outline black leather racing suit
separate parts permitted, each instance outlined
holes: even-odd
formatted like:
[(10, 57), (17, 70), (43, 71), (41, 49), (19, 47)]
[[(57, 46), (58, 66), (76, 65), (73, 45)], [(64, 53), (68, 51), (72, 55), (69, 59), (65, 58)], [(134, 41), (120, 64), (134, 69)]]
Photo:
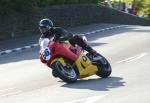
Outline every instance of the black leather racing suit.
[(54, 37), (54, 40), (63, 41), (67, 40), (71, 43), (70, 44), (74, 46), (76, 44), (81, 47), (85, 50), (89, 52), (89, 53), (95, 51), (88, 45), (87, 44), (83, 39), (82, 36), (78, 35), (74, 35), (68, 32), (64, 29), (59, 27), (53, 27), (51, 31), (47, 34), (46, 35), (42, 34), (40, 38), (40, 40), (44, 39), (45, 38), (49, 38), (49, 39), (53, 37)]

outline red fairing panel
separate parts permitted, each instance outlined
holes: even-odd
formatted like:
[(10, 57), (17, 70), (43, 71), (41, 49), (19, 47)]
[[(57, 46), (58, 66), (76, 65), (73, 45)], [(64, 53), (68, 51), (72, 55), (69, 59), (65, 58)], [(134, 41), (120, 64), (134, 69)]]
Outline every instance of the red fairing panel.
[(82, 50), (81, 49), (77, 49), (77, 50), (76, 54), (71, 51), (70, 48), (75, 48), (73, 47), (69, 44), (62, 43), (56, 42), (51, 42), (49, 43), (49, 47), (51, 51), (50, 55), (51, 53), (51, 58), (49, 63), (51, 63), (52, 60), (57, 57), (60, 56), (70, 59), (72, 61), (76, 61), (77, 59), (80, 55)]

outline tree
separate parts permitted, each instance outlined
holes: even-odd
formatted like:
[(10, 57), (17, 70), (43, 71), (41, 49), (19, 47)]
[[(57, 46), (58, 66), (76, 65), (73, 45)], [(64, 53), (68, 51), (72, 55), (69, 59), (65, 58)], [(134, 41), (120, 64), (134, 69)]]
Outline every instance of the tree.
[[(141, 15), (139, 14), (143, 12), (145, 17), (149, 17), (150, 19), (150, 0), (120, 0), (118, 1), (125, 2), (127, 4), (134, 4), (135, 5), (135, 9), (136, 9), (138, 15)], [(115, 1), (117, 0), (112, 0)]]

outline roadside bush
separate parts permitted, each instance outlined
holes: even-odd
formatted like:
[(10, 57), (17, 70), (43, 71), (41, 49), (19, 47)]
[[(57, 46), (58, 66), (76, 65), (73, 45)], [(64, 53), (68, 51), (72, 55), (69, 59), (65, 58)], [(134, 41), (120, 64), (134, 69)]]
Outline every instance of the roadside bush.
[(99, 0), (79, 0), (79, 3), (98, 3)]
[(79, 0), (65, 0), (65, 4), (78, 4), (79, 2)]
[(35, 8), (37, 6), (35, 0), (0, 0), (0, 13), (3, 14), (8, 14), (12, 12), (12, 11), (19, 12), (25, 12)]
[(0, 0), (0, 14), (8, 14), (12, 12), (27, 12), (31, 10), (34, 10), (35, 8), (48, 6), (49, 5), (56, 5), (71, 4), (76, 4), (91, 3), (99, 3), (97, 2), (101, 0)]

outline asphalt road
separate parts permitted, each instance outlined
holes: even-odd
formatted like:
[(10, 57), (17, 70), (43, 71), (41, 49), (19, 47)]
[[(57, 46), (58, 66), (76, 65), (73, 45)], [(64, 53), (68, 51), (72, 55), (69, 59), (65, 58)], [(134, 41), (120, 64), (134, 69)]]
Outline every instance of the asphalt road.
[[(40, 35), (40, 31), (39, 34), (35, 35), (29, 34), (32, 36), (26, 36), (26, 35), (22, 37), (18, 38), (17, 37), (6, 39), (8, 40), (0, 40), (0, 52), (5, 50), (12, 49), (25, 46), (32, 44), (38, 43), (38, 40), (41, 34)], [(111, 27), (118, 26), (118, 24), (89, 24), (91, 25), (77, 26), (79, 27), (69, 28), (65, 28), (66, 30), (72, 33), (78, 33), (76, 34), (83, 33), (81, 34), (88, 32), (90, 32), (96, 30), (107, 28)], [(38, 30), (38, 27), (37, 28)]]
[(128, 26), (115, 30), (103, 32), (103, 34), (99, 33), (88, 35), (87, 37), (90, 45), (109, 60), (112, 66), (113, 71), (111, 77), (104, 79), (102, 79), (96, 76), (92, 76), (81, 80), (73, 84), (67, 84), (56, 78), (52, 77), (51, 73), (51, 69), (47, 68), (45, 65), (41, 64), (37, 57), (38, 57), (38, 48), (34, 48), (19, 52), (6, 55), (0, 58), (0, 103), (150, 103), (150, 51), (150, 27), (134, 26)]

